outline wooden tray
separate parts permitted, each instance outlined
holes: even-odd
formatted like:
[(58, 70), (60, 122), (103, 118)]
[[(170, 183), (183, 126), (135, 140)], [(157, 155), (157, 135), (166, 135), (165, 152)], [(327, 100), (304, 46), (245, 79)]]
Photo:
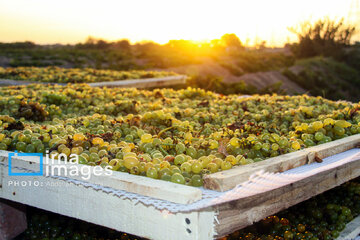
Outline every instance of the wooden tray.
[(246, 165), (235, 167), (229, 170), (218, 172), (204, 176), (204, 188), (220, 191), (227, 191), (244, 182), (248, 180), (251, 175), (261, 170), (272, 173), (281, 172), (314, 162), (315, 158), (322, 159), (348, 150), (356, 147), (360, 142), (360, 134), (356, 134), (348, 137), (312, 147), (290, 153), (267, 159), (263, 161)]

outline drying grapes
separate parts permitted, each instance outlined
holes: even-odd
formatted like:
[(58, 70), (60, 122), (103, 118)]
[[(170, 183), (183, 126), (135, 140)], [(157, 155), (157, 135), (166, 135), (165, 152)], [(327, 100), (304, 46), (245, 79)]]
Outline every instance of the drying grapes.
[(360, 133), (360, 105), (347, 102), (331, 101), (320, 97), (267, 95), (242, 98), (237, 95), (225, 96), (199, 89), (190, 88), (179, 90), (166, 89), (146, 90), (111, 88), (93, 88), (83, 84), (65, 86), (53, 85), (32, 85), (0, 88), (0, 149), (5, 150), (25, 152), (38, 152), (45, 153), (47, 149), (52, 154), (78, 154), (80, 163), (90, 165), (111, 166), (113, 170), (193, 186), (202, 186), (202, 175), (228, 170), (237, 166), (249, 164), (273, 157)]

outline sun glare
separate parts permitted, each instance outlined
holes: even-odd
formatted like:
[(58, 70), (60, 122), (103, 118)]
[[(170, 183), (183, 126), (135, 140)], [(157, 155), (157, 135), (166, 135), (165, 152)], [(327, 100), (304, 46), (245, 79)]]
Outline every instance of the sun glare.
[(172, 39), (185, 39), (199, 41), (206, 41), (219, 38), (226, 33), (235, 33), (244, 43), (251, 44), (264, 40), (270, 45), (280, 45), (287, 41), (296, 38), (286, 28), (302, 21), (310, 19), (316, 19), (326, 16), (341, 18), (346, 17), (350, 9), (351, 0), (344, 0), (339, 6), (339, 1), (310, 0), (296, 1), (277, 0), (273, 1), (250, 0), (234, 1), (212, 1), (208, 0), (190, 1), (186, 0), (180, 1), (167, 1), (163, 0), (147, 1), (113, 1), (109, 0), (101, 1), (86, 1), (80, 0), (76, 1), (64, 0), (58, 2), (42, 0), (27, 1), (23, 0), (4, 1), (0, 0), (0, 41), (18, 41), (29, 40), (44, 43), (71, 43), (83, 41), (89, 36), (111, 40), (127, 38), (134, 42), (139, 41), (150, 40), (160, 43), (165, 43)]

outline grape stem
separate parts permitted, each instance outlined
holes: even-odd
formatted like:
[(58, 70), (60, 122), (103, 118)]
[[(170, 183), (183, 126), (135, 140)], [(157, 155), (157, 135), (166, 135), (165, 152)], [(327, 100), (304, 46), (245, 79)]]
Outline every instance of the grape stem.
[(174, 126), (173, 126), (166, 128), (162, 130), (158, 133), (158, 138), (160, 138), (163, 133), (169, 130), (174, 128)]

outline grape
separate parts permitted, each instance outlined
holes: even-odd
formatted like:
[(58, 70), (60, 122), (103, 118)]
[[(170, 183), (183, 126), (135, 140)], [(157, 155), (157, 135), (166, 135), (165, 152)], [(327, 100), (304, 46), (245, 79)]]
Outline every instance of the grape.
[(16, 148), (18, 151), (25, 152), (26, 150), (26, 148), (27, 144), (23, 142), (17, 142), (16, 144)]
[(291, 145), (291, 147), (295, 150), (299, 150), (301, 147), (302, 146), (298, 143), (300, 142), (294, 141)]
[(26, 147), (25, 152), (28, 153), (34, 153), (36, 148), (35, 147), (33, 144), (28, 144)]
[(351, 123), (348, 122), (344, 120), (337, 120), (335, 123), (335, 127), (346, 128), (352, 126)]
[(76, 133), (75, 135), (74, 133), (73, 139), (76, 141), (81, 141), (85, 140), (85, 136), (84, 135), (80, 133)]
[(274, 142), (271, 146), (271, 149), (275, 151), (277, 151), (279, 149), (279, 145), (275, 143)]
[(231, 163), (227, 161), (223, 161), (221, 164), (221, 169), (223, 170), (227, 170), (232, 168), (232, 164)]
[(207, 169), (212, 173), (214, 173), (218, 171), (219, 167), (216, 163), (211, 162), (211, 163), (208, 164)]
[(125, 158), (124, 156), (124, 166), (128, 169), (130, 169), (134, 167), (139, 165), (140, 162), (139, 161), (136, 157), (130, 156)]
[(203, 185), (203, 181), (201, 176), (197, 174), (194, 174), (191, 178), (192, 184), (193, 186), (198, 187), (202, 186)]
[(186, 160), (184, 156), (182, 155), (177, 155), (174, 160), (174, 164), (179, 165), (183, 164)]
[(7, 145), (6, 144), (2, 142), (1, 144), (0, 142), (0, 150), (7, 150)]
[(180, 168), (182, 172), (185, 172), (190, 173), (192, 171), (192, 167), (190, 163), (186, 162), (182, 163)]
[(315, 139), (318, 141), (320, 141), (324, 139), (324, 134), (321, 132), (316, 132), (315, 135)]
[(92, 144), (97, 145), (102, 145), (104, 142), (102, 138), (97, 137), (92, 139)]
[(160, 164), (160, 169), (167, 169), (171, 166), (169, 162), (167, 161), (162, 161)]
[(345, 134), (345, 129), (342, 127), (338, 126), (334, 126), (334, 133), (339, 136), (341, 136)]
[(141, 141), (144, 143), (148, 143), (152, 142), (152, 136), (149, 134), (143, 134), (141, 137)]
[(193, 173), (197, 174), (201, 172), (202, 168), (202, 164), (198, 161), (196, 161), (192, 164), (191, 168)]
[(152, 178), (157, 179), (158, 177), (158, 172), (156, 168), (152, 167), (148, 168), (146, 172), (146, 176)]
[(231, 146), (238, 147), (239, 145), (239, 139), (237, 138), (231, 138), (229, 143), (230, 143)]
[(209, 144), (209, 148), (212, 149), (217, 149), (218, 147), (219, 146), (217, 141), (215, 140), (210, 140)]
[(171, 182), (177, 183), (180, 184), (185, 184), (185, 178), (179, 173), (174, 173), (171, 178)]
[(97, 153), (91, 153), (89, 156), (89, 161), (94, 162), (98, 161), (100, 159)]
[(194, 147), (190, 147), (186, 149), (186, 154), (192, 157), (192, 158), (196, 158), (197, 154), (197, 152), (195, 148)]
[(304, 142), (304, 143), (307, 147), (314, 146), (316, 145), (313, 140), (309, 139), (306, 139)]
[(181, 154), (181, 153), (185, 152), (186, 148), (184, 144), (182, 143), (178, 143), (176, 146), (176, 150), (177, 154)]

